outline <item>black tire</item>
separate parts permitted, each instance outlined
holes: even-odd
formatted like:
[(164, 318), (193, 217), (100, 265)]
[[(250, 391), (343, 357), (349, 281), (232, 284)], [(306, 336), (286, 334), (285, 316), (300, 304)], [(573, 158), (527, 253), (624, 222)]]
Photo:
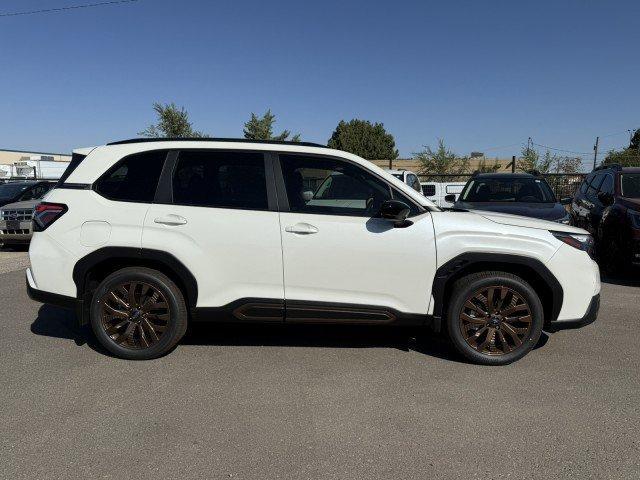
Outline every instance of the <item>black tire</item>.
[[(457, 351), (473, 363), (488, 365), (507, 365), (525, 356), (538, 342), (542, 332), (544, 321), (543, 307), (537, 294), (529, 284), (518, 276), (506, 272), (490, 271), (472, 274), (462, 278), (454, 284), (447, 314), (447, 331), (452, 342)], [(469, 308), (469, 301), (477, 307), (478, 313)], [(516, 307), (520, 313), (507, 316)], [(494, 289), (494, 293), (483, 295), (490, 289)], [(487, 316), (481, 312), (486, 307)], [(496, 299), (489, 303), (489, 296)], [(490, 303), (496, 308), (487, 307)], [(488, 339), (490, 344), (484, 345)], [(479, 336), (475, 335), (484, 330)], [(486, 300), (483, 305), (482, 298)]]
[[(90, 310), (90, 321), (94, 334), (101, 345), (114, 355), (124, 359), (145, 360), (157, 358), (169, 352), (181, 340), (187, 329), (188, 315), (183, 294), (173, 281), (161, 272), (152, 269), (139, 267), (130, 267), (116, 271), (103, 280), (93, 294)], [(129, 302), (127, 284), (132, 293), (140, 299)], [(111, 302), (111, 292), (115, 292), (119, 299), (105, 306), (105, 302)], [(113, 306), (117, 307), (118, 315), (110, 315), (114, 310)], [(143, 311), (157, 305), (159, 309), (150, 309), (147, 314)], [(131, 308), (127, 308), (124, 303), (135, 305)], [(147, 292), (143, 300), (143, 291)], [(125, 324), (118, 327), (121, 322)]]

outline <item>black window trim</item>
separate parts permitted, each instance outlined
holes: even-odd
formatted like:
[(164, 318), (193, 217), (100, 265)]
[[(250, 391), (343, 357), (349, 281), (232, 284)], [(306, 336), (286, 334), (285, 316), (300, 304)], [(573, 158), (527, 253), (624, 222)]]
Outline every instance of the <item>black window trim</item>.
[(148, 201), (138, 200), (134, 201), (111, 198), (97, 191), (100, 181), (110, 174), (118, 169), (122, 163), (123, 163), (129, 158), (133, 156), (155, 152), (167, 151), (165, 157), (158, 182), (156, 185), (156, 190), (154, 194), (154, 198), (157, 196), (161, 177), (167, 162), (167, 158), (171, 150), (169, 149), (164, 148), (160, 149), (152, 149), (133, 152), (119, 159), (112, 165), (89, 186), (84, 188), (89, 188), (97, 194), (106, 199), (116, 202), (130, 203), (149, 204), (154, 204), (154, 199)]
[[(383, 177), (376, 172), (370, 170), (356, 162), (339, 156), (313, 153), (289, 151), (272, 151), (274, 158), (274, 168), (276, 180), (276, 188), (278, 203), (281, 212), (291, 212), (282, 170), (282, 165), (280, 155), (286, 155), (310, 157), (315, 157), (323, 159), (346, 162), (367, 172), (385, 184), (390, 190), (392, 199), (398, 194), (408, 201), (412, 205), (416, 207), (416, 213), (408, 217), (413, 218), (428, 211), (426, 208), (420, 205), (407, 195), (400, 191), (392, 185)], [(354, 215), (350, 213), (326, 212), (292, 212), (307, 215), (331, 215), (358, 218), (367, 218), (366, 216), (358, 215)]]
[[(169, 205), (215, 209), (258, 211), (265, 211), (278, 212), (278, 207), (276, 193), (274, 183), (273, 167), (272, 165), (273, 159), (267, 154), (271, 153), (263, 150), (243, 149), (209, 148), (178, 148), (170, 150), (166, 160), (161, 174), (153, 204)], [(261, 209), (250, 207), (236, 207), (179, 203), (175, 203), (173, 199), (173, 176), (178, 163), (181, 152), (188, 152), (209, 152), (248, 153), (259, 154), (263, 156), (265, 171), (265, 178), (268, 204), (267, 208)]]

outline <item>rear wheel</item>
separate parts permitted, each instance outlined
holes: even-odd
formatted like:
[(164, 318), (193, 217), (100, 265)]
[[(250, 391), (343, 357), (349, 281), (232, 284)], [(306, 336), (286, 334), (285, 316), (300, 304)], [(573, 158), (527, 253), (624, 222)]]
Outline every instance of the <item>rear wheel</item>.
[(91, 326), (98, 340), (105, 348), (118, 357), (129, 359), (151, 359), (161, 356), (173, 348), (185, 334), (187, 325), (187, 312), (182, 292), (167, 276), (155, 270), (144, 268), (125, 268), (110, 275), (102, 281), (94, 293), (91, 308)]
[(543, 309), (539, 298), (530, 285), (518, 276), (504, 272), (483, 272), (464, 277), (454, 285), (447, 321), (449, 335), (456, 349), (467, 358), (476, 363), (490, 365), (502, 365), (510, 363), (523, 357), (536, 345), (542, 332), (544, 318)]

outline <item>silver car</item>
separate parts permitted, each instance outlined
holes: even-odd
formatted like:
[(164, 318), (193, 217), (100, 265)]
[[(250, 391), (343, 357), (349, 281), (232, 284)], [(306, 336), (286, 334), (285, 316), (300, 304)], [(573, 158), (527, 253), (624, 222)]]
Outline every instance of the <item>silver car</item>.
[(42, 198), (54, 185), (54, 183), (48, 182), (37, 182), (20, 194), (20, 200), (0, 206), (0, 246), (6, 245), (29, 244), (32, 234), (32, 220), (35, 208), (40, 202)]

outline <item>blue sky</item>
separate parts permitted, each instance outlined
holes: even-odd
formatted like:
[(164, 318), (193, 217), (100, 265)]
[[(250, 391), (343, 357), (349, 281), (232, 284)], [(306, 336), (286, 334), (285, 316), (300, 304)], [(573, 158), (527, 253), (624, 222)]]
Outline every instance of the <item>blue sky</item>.
[[(590, 152), (596, 136), (610, 135), (600, 140), (603, 150), (624, 145), (628, 140), (627, 129), (640, 127), (640, 2), (636, 1), (349, 1), (268, 1), (140, 0), (134, 3), (47, 14), (0, 17), (0, 147), (66, 152), (76, 147), (133, 137), (153, 120), (152, 102), (174, 102), (188, 109), (195, 127), (216, 136), (241, 136), (243, 124), (252, 112), (263, 113), (268, 107), (277, 115), (278, 127), (301, 133), (304, 140), (325, 143), (339, 120), (357, 117), (382, 122), (393, 135), (403, 158), (442, 137), (459, 154), (479, 150), (496, 157), (516, 154), (530, 135), (536, 143), (581, 152)], [(0, 13), (91, 3), (99, 0), (2, 0)]]

